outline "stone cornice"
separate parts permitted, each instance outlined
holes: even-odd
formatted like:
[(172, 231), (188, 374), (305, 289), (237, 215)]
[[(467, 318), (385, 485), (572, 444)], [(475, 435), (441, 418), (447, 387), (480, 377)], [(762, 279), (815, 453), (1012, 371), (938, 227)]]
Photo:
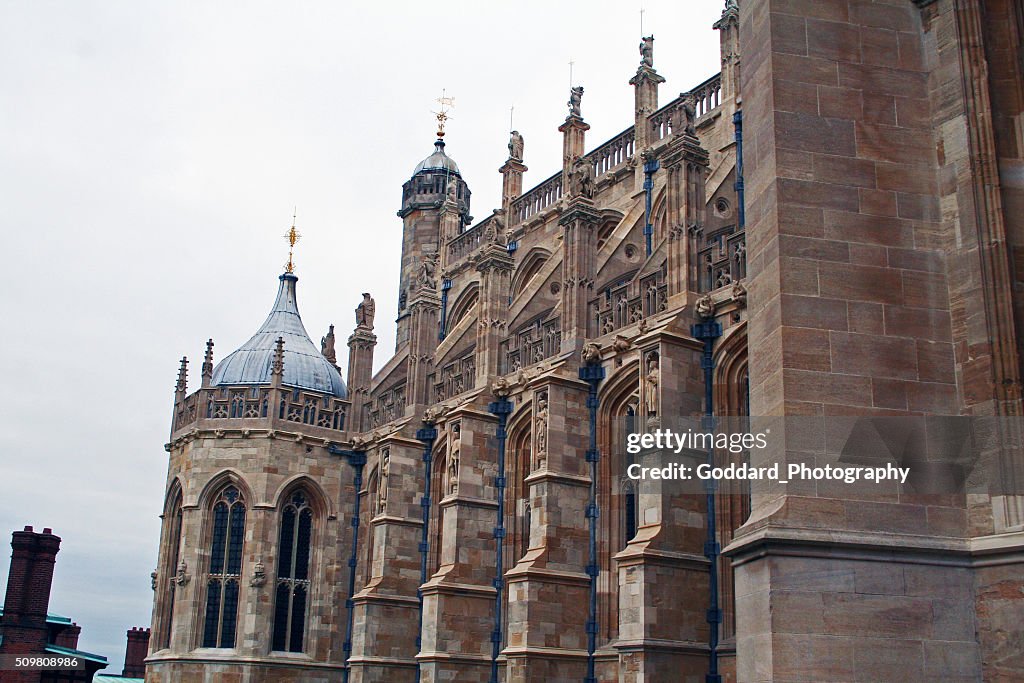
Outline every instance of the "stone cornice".
[(805, 557), (820, 557), (884, 561), (902, 561), (910, 563), (950, 566), (970, 566), (970, 545), (968, 539), (885, 532), (854, 531), (769, 525), (734, 539), (723, 551), (723, 555), (733, 557), (733, 565), (737, 566), (762, 557), (779, 555)]
[[(169, 452), (188, 442), (203, 438), (257, 439), (262, 438), (296, 442), (295, 443), (326, 448), (331, 442), (347, 443), (350, 435), (346, 432), (338, 432), (339, 438), (331, 439), (288, 430), (260, 428), (226, 427), (219, 428), (196, 428), (186, 433), (179, 435), (163, 447)], [(235, 418), (234, 421), (240, 421), (245, 418)], [(232, 418), (224, 418), (225, 422)]]
[(494, 509), (498, 507), (497, 501), (461, 495), (461, 494), (447, 495), (439, 501), (438, 506), (444, 508), (449, 507), (458, 506), (482, 509)]
[(554, 471), (546, 469), (541, 469), (533, 472), (524, 479), (524, 483), (531, 484), (541, 482), (553, 482), (583, 487), (589, 486), (590, 482), (589, 476)]

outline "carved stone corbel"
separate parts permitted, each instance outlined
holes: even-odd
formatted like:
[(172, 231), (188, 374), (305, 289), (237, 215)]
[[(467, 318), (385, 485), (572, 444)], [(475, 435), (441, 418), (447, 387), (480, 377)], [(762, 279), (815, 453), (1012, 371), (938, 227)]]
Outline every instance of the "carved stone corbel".
[(187, 564), (183, 558), (179, 563), (174, 580), (175, 584), (179, 586), (186, 586), (192, 578), (188, 572)]
[(253, 569), (253, 574), (250, 580), (250, 586), (257, 588), (262, 587), (266, 582), (266, 574), (264, 566), (261, 559), (258, 559)]

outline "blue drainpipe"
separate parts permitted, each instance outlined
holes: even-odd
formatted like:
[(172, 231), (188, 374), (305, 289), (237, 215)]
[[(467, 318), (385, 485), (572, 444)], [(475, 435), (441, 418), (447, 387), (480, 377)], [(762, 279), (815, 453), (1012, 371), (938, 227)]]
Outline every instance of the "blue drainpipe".
[[(429, 546), (429, 523), (431, 500), (430, 496), (431, 484), (432, 449), (433, 443), (437, 436), (437, 430), (430, 423), (416, 432), (416, 439), (424, 443), (422, 458), (424, 465), (424, 494), (421, 498), (422, 518), (422, 532), (419, 550), (421, 557), (420, 584), (417, 588), (417, 596), (419, 604), (419, 625), (415, 642), (418, 653), (421, 648), (422, 642), (421, 636), (422, 632), (424, 599), (421, 586), (427, 581), (427, 570)], [(417, 660), (415, 680), (418, 683), (421, 678), (421, 666)]]
[(645, 162), (643, 168), (645, 176), (643, 187), (645, 194), (645, 226), (643, 232), (645, 239), (645, 250), (646, 256), (652, 255), (652, 243), (653, 227), (651, 223), (652, 200), (653, 188), (653, 175), (660, 167), (659, 160), (653, 159)]
[[(718, 583), (718, 558), (720, 554), (720, 545), (717, 540), (716, 527), (716, 498), (717, 482), (710, 478), (705, 481), (707, 513), (707, 533), (703, 552), (709, 563), (709, 606), (706, 619), (709, 626), (709, 663), (708, 672), (705, 677), (705, 683), (721, 683), (721, 677), (718, 671), (718, 654), (719, 626), (722, 620), (722, 612), (719, 606)], [(702, 421), (702, 432), (715, 432), (715, 423), (713, 397), (713, 380), (715, 364), (713, 352), (715, 340), (722, 335), (721, 325), (712, 319), (694, 324), (691, 329), (692, 336), (703, 342), (704, 346), (701, 366), (704, 372), (705, 388), (705, 415)], [(707, 463), (713, 467), (714, 449), (710, 448), (707, 453)]]
[(450, 289), (452, 288), (452, 282), (449, 278), (442, 279), (442, 288), (441, 306), (438, 341), (443, 341), (446, 335), (447, 315), (448, 294)]
[(367, 461), (366, 452), (343, 449), (334, 444), (329, 444), (328, 451), (333, 455), (344, 456), (354, 471), (354, 502), (353, 517), (351, 522), (352, 530), (352, 538), (351, 553), (348, 563), (349, 571), (348, 592), (345, 604), (347, 612), (347, 621), (346, 636), (343, 646), (345, 657), (345, 667), (342, 671), (343, 683), (348, 683), (350, 673), (349, 660), (351, 655), (354, 620), (354, 600), (358, 547), (358, 543), (360, 520), (360, 499), (359, 492), (362, 486), (363, 469)]
[(498, 417), (498, 424), (496, 435), (498, 442), (498, 465), (495, 486), (497, 498), (497, 525), (492, 532), (495, 542), (496, 562), (495, 576), (492, 583), (496, 591), (495, 596), (494, 627), (491, 634), (492, 651), (489, 683), (499, 683), (498, 658), (501, 649), (502, 633), (502, 608), (504, 583), (503, 572), (503, 541), (505, 537), (504, 516), (504, 492), (506, 487), (505, 466), (507, 431), (506, 432), (507, 419), (513, 408), (513, 403), (503, 396), (488, 405), (488, 411)]
[(598, 588), (597, 581), (599, 573), (597, 558), (597, 526), (599, 513), (597, 495), (598, 466), (600, 455), (597, 445), (597, 411), (599, 406), (598, 385), (605, 376), (604, 368), (598, 362), (587, 364), (579, 368), (579, 378), (589, 383), (587, 403), (589, 411), (589, 447), (586, 453), (586, 459), (590, 466), (590, 484), (589, 499), (586, 514), (589, 524), (589, 556), (586, 572), (590, 578), (589, 615), (586, 625), (588, 653), (586, 683), (596, 683), (595, 663), (596, 638), (598, 630)]
[(738, 230), (743, 230), (745, 226), (744, 180), (743, 173), (743, 164), (742, 111), (737, 111), (734, 115), (733, 120), (735, 132), (736, 150), (736, 179), (734, 187), (737, 194), (738, 208)]

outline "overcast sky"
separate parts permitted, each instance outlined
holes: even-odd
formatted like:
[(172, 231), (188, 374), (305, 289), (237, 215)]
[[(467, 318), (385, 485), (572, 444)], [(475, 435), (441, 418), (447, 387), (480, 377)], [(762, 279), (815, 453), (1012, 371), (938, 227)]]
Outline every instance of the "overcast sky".
[[(377, 300), (378, 368), (393, 350), (401, 221), (396, 217), (402, 184), (433, 147), (436, 101), (443, 88), (456, 99), (446, 147), (473, 191), (472, 213), (480, 220), (501, 203), (499, 167), (507, 155), (509, 108), (514, 105), (514, 127), (524, 135), (527, 188), (558, 170), (571, 58), (575, 83), (585, 86), (582, 111), (589, 124), (588, 150), (633, 124), (633, 94), (628, 82), (639, 62), (640, 0), (479, 2), (201, 2), (0, 0), (0, 223), (2, 227), (0, 395), (0, 535), (28, 524), (51, 527), (63, 538), (50, 605), (83, 626), (80, 648), (110, 657), (108, 672), (120, 673), (127, 627), (149, 624), (166, 461), (167, 441), (178, 358), (190, 356), (194, 389), (206, 338), (214, 338), (218, 360), (249, 338), (269, 311), (287, 251), (283, 238), (296, 205), (302, 240), (297, 248), (300, 306), (309, 335), (318, 340), (331, 322), (338, 326), (340, 357), (363, 290)], [(722, 0), (644, 0), (644, 31), (655, 35), (655, 65), (664, 78), (662, 104), (711, 76), (719, 69), (718, 35), (710, 26), (721, 14)], [(0, 587), (6, 586), (8, 552), (1, 552)]]

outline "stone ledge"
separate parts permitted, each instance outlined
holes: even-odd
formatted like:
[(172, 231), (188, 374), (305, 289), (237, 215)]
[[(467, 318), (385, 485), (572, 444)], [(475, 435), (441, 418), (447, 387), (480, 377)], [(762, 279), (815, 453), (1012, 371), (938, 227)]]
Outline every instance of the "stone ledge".
[(422, 519), (400, 517), (393, 515), (381, 514), (371, 518), (368, 523), (374, 526), (378, 526), (384, 524), (393, 524), (403, 526), (418, 527), (422, 527), (423, 523)]
[(961, 538), (938, 538), (920, 535), (800, 528), (767, 525), (750, 534), (738, 537), (723, 550), (722, 555), (733, 558), (733, 567), (771, 555), (777, 555), (889, 562), (896, 560), (918, 564), (966, 567), (971, 565), (969, 542)]
[(440, 507), (445, 508), (460, 505), (465, 507), (485, 509), (489, 510), (498, 508), (498, 501), (486, 499), (464, 496), (457, 494), (451, 495), (451, 494), (441, 499), (437, 504)]
[(524, 484), (530, 484), (548, 481), (576, 486), (589, 487), (590, 483), (590, 476), (556, 472), (546, 469), (540, 469), (527, 476), (524, 480)]
[(417, 663), (413, 660), (405, 659), (400, 660), (391, 658), (367, 656), (356, 656), (354, 655), (349, 657), (349, 668), (356, 664), (367, 665), (389, 666), (395, 668), (407, 668), (412, 669), (417, 667)]
[(453, 654), (448, 652), (440, 651), (421, 652), (415, 656), (417, 661), (421, 661), (463, 663), (475, 665), (490, 665), (491, 659), (491, 655), (477, 655), (466, 653), (457, 653)]
[(340, 663), (332, 663), (318, 662), (308, 658), (302, 659), (294, 659), (287, 657), (258, 657), (242, 656), (235, 654), (226, 654), (222, 656), (217, 656), (210, 654), (202, 654), (194, 656), (190, 654), (177, 654), (169, 656), (162, 656), (157, 652), (143, 660), (147, 666), (161, 666), (175, 664), (200, 664), (242, 666), (248, 665), (257, 666), (268, 666), (339, 671), (346, 667)]
[[(733, 557), (734, 567), (768, 555), (812, 556), (842, 559), (888, 561), (897, 559), (918, 564), (975, 567), (1024, 563), (1024, 530), (973, 538), (938, 538), (928, 536), (879, 532), (846, 531), (769, 526), (750, 534), (737, 538), (722, 551), (724, 556)], [(814, 552), (814, 547), (827, 549), (826, 553)]]
[(994, 566), (1008, 564), (1024, 563), (1024, 530), (973, 538), (969, 540), (970, 549), (973, 559), (972, 566)]
[(436, 582), (433, 577), (421, 586), (421, 591), (424, 596), (437, 594), (466, 596), (467, 595), (475, 594), (479, 597), (494, 601), (495, 589), (491, 586), (446, 581), (444, 576), (437, 578)]
[(588, 656), (586, 651), (581, 650), (536, 646), (520, 646), (516, 647), (506, 647), (501, 653), (507, 657), (532, 656), (544, 658), (561, 659), (586, 660)]
[(419, 609), (419, 602), (418, 598), (401, 595), (389, 594), (385, 594), (377, 592), (368, 592), (364, 589), (351, 598), (355, 605), (370, 603), (388, 603), (400, 606)]
[(542, 568), (526, 567), (520, 570), (518, 565), (505, 573), (506, 583), (519, 583), (532, 579), (572, 586), (579, 586), (586, 587), (590, 585), (590, 578), (582, 572), (572, 572)]
[(650, 548), (631, 549), (628, 544), (626, 548), (612, 556), (620, 568), (634, 566), (641, 564), (659, 566), (680, 567), (703, 571), (708, 571), (709, 560), (704, 556), (691, 553), (649, 549)]
[(695, 641), (681, 641), (661, 639), (645, 638), (644, 639), (616, 640), (609, 645), (619, 651), (655, 650), (707, 656), (709, 648), (708, 644)]

